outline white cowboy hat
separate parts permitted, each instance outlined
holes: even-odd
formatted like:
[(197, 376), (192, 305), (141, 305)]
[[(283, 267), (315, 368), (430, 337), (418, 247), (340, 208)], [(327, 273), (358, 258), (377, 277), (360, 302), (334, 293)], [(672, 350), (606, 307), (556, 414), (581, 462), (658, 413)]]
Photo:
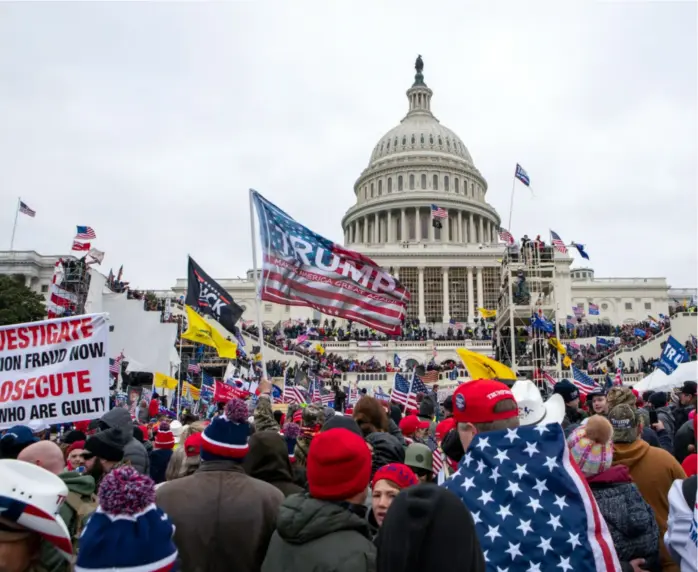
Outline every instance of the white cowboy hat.
[(28, 530), (36, 532), (55, 547), (66, 560), (72, 561), (73, 549), (70, 534), (64, 522), (58, 513), (68, 494), (68, 489), (59, 477), (36, 465), (17, 460), (3, 459), (0, 463), (0, 518), (13, 522)]
[(526, 379), (521, 379), (514, 383), (511, 390), (518, 405), (520, 425), (525, 426), (540, 424), (559, 423), (563, 421), (565, 414), (565, 404), (561, 395), (557, 394), (552, 395), (548, 400), (544, 402), (539, 390), (535, 384), (530, 380)]

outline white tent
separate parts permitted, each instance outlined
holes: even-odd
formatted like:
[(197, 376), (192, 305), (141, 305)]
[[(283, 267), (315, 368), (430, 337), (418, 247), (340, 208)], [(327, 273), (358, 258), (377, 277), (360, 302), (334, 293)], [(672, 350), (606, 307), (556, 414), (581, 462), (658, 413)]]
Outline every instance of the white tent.
[(666, 391), (682, 385), (686, 381), (698, 381), (698, 362), (693, 361), (680, 364), (674, 372), (670, 375), (665, 374), (662, 370), (657, 369), (639, 382), (634, 387), (637, 391), (642, 392), (650, 390), (653, 391)]

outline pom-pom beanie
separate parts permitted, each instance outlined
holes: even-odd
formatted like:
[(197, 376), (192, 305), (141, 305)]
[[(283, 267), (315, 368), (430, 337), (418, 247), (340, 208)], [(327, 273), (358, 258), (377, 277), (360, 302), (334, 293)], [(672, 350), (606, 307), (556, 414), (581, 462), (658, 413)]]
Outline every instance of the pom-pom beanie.
[(90, 518), (80, 538), (80, 548), (75, 568), (76, 572), (84, 572), (101, 570), (151, 572), (165, 572), (174, 568), (177, 556), (177, 550), (173, 542), (174, 526), (164, 512), (156, 506), (154, 482), (148, 476), (142, 475), (129, 465), (114, 469), (104, 477), (99, 489), (99, 506)]
[(175, 438), (169, 423), (164, 421), (160, 424), (154, 439), (154, 449), (161, 449), (172, 450), (175, 445)]
[(221, 460), (229, 460), (242, 461), (249, 450), (248, 444), (250, 431), (250, 427), (247, 421), (248, 414), (246, 402), (235, 397), (226, 404), (223, 415), (218, 416), (207, 426), (202, 435), (201, 451), (200, 455), (202, 461)]
[(310, 495), (316, 499), (334, 501), (340, 501), (347, 500), (366, 490), (370, 480), (372, 459), (371, 454), (364, 440), (353, 432), (342, 428), (338, 428), (319, 433), (314, 439), (310, 447), (307, 459), (306, 474)]
[(567, 439), (568, 446), (573, 457), (583, 474), (588, 477), (593, 476), (608, 470), (611, 466), (613, 458), (613, 428), (611, 424), (604, 416), (594, 415), (587, 420), (586, 424), (575, 429)]

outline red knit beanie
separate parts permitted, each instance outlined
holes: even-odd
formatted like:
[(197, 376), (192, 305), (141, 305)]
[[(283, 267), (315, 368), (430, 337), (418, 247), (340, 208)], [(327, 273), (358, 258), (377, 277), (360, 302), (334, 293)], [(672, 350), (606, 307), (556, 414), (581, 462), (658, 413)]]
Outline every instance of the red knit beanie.
[(163, 421), (160, 425), (154, 439), (154, 449), (173, 449), (175, 444), (175, 439), (173, 433), (171, 432), (169, 423)]
[(310, 495), (317, 499), (335, 501), (347, 500), (367, 489), (370, 480), (372, 459), (371, 454), (364, 440), (354, 432), (341, 428), (336, 428), (318, 434), (313, 438), (308, 454), (306, 472)]
[(373, 478), (372, 485), (373, 487), (379, 480), (387, 480), (393, 483), (401, 489), (420, 483), (411, 468), (401, 463), (391, 463), (380, 468), (375, 474)]

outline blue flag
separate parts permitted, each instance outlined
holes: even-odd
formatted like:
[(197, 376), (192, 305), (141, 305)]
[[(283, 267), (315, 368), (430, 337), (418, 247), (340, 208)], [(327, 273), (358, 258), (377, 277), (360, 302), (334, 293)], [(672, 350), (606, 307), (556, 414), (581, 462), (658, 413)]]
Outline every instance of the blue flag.
[(688, 353), (683, 345), (677, 340), (673, 336), (669, 336), (661, 355), (657, 367), (668, 375), (674, 372), (679, 365), (684, 362), (689, 361)]
[(582, 257), (585, 259), (589, 260), (590, 259), (588, 254), (585, 250), (585, 245), (573, 242), (572, 241), (572, 246), (574, 246)]

